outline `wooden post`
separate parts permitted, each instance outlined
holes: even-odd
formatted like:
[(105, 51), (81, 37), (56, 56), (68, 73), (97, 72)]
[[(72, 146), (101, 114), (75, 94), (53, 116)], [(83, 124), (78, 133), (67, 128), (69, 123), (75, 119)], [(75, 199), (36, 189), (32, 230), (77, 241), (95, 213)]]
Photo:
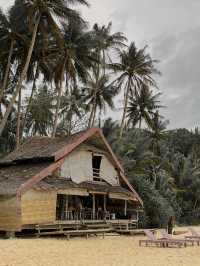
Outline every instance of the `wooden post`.
[(125, 217), (127, 214), (127, 200), (125, 200), (125, 204), (124, 213)]
[(92, 194), (93, 198), (93, 221), (95, 218), (95, 194)]
[(69, 218), (68, 209), (68, 195), (66, 196), (66, 200), (65, 213), (65, 221), (67, 218), (67, 220), (71, 219)]
[(136, 228), (138, 228), (139, 216), (139, 211), (137, 209), (136, 213), (137, 215), (136, 220), (137, 220), (136, 224)]
[(104, 195), (104, 212), (106, 212), (106, 195)]

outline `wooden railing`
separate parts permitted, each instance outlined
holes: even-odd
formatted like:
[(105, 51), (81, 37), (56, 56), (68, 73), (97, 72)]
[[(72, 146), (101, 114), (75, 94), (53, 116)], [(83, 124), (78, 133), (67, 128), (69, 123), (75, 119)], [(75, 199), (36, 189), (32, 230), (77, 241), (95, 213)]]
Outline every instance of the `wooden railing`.
[(100, 169), (93, 168), (93, 176), (96, 177), (100, 177)]
[(100, 169), (93, 168), (93, 180), (95, 181), (106, 182), (104, 177), (102, 175)]
[(111, 217), (109, 212), (100, 211), (102, 212), (100, 212), (98, 211), (94, 213), (92, 211), (88, 210), (82, 210), (80, 211), (66, 211), (63, 216), (63, 219), (61, 220), (68, 220), (66, 221), (77, 220), (109, 220), (110, 218)]

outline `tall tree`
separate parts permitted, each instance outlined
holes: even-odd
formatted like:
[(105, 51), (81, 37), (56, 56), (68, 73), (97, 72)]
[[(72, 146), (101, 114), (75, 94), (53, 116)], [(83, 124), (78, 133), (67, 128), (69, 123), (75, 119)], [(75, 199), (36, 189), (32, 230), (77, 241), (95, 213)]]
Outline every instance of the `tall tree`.
[[(1, 104), (2, 100), (8, 81), (9, 74), (11, 69), (11, 63), (14, 50), (14, 47), (16, 35), (13, 31), (12, 26), (8, 17), (4, 14), (2, 10), (0, 8), (0, 37), (1, 47), (0, 60), (3, 67), (3, 62), (7, 61), (6, 62), (3, 73), (3, 79), (1, 84), (0, 82), (0, 102)], [(9, 50), (8, 48), (9, 46)]]
[(114, 49), (114, 50), (118, 50), (120, 48), (125, 47), (125, 43), (127, 40), (123, 33), (121, 32), (117, 32), (113, 33), (111, 32), (112, 28), (112, 24), (111, 22), (106, 26), (107, 25), (100, 26), (96, 23), (93, 27), (93, 32), (92, 32), (94, 40), (96, 44), (95, 49), (95, 53), (97, 61), (97, 65), (96, 70), (100, 72), (100, 67), (102, 68), (103, 72), (98, 74), (105, 74), (106, 69), (106, 65), (107, 63), (112, 61), (109, 52)]
[(109, 82), (109, 77), (108, 75), (104, 75), (100, 76), (94, 71), (89, 77), (85, 87), (83, 87), (83, 90), (85, 94), (86, 94), (85, 99), (87, 105), (91, 110), (88, 124), (88, 128), (89, 128), (95, 125), (94, 124), (96, 116), (97, 109), (99, 109), (100, 113), (103, 111), (105, 112), (107, 106), (111, 108), (112, 109), (114, 109), (114, 103), (113, 99), (118, 93), (118, 87), (114, 86), (113, 84)]
[(160, 115), (158, 109), (153, 115), (152, 119), (150, 120), (149, 121), (149, 125), (150, 129), (148, 130), (147, 131), (149, 135), (149, 139), (151, 143), (151, 146), (153, 153), (159, 156), (160, 154), (160, 143), (166, 136), (166, 128), (169, 122), (168, 120), (163, 121), (162, 117)]
[[(103, 78), (107, 79), (106, 68), (107, 70), (107, 64), (111, 62), (111, 58), (109, 54), (110, 50), (117, 50), (120, 48), (125, 47), (125, 43), (126, 39), (123, 33), (120, 32), (112, 33), (111, 34), (112, 24), (113, 23), (109, 23), (106, 27), (105, 25), (101, 27), (97, 24), (94, 25), (92, 34), (96, 45), (94, 51), (94, 55), (96, 59), (96, 62), (93, 67), (91, 73), (95, 78), (95, 82), (93, 83), (101, 83)], [(91, 104), (91, 107), (88, 127), (91, 127), (93, 125), (96, 114), (96, 106), (95, 106), (98, 89), (96, 85), (93, 89), (93, 104)]]
[(158, 93), (154, 94), (152, 90), (146, 85), (142, 83), (140, 90), (136, 95), (132, 93), (131, 94), (129, 98), (127, 109), (127, 116), (126, 114), (127, 120), (127, 125), (131, 125), (134, 127), (138, 124), (140, 129), (141, 127), (142, 121), (144, 121), (149, 127), (151, 124), (151, 119), (155, 112), (157, 110), (161, 108), (160, 102), (158, 98), (160, 97), (161, 93)]
[(135, 43), (131, 43), (127, 50), (123, 50), (119, 51), (119, 63), (115, 63), (110, 65), (114, 70), (114, 71), (119, 73), (119, 77), (115, 81), (119, 88), (123, 87), (124, 95), (124, 101), (123, 114), (121, 122), (120, 138), (122, 135), (124, 130), (127, 110), (130, 93), (132, 91), (133, 94), (138, 95), (141, 87), (141, 85), (145, 84), (151, 86), (156, 86), (156, 83), (153, 77), (153, 74), (159, 73), (154, 65), (157, 61), (152, 59), (150, 55), (146, 53), (146, 46), (142, 49), (136, 49)]
[[(38, 32), (43, 33), (44, 35), (45, 28), (47, 32), (52, 32), (52, 35), (55, 36), (61, 46), (62, 46), (63, 40), (61, 32), (54, 18), (56, 16), (58, 20), (63, 20), (63, 19), (67, 20), (68, 18), (75, 17), (79, 18), (78, 13), (70, 8), (68, 4), (72, 4), (72, 1), (54, 0), (48, 0), (50, 1), (42, 0), (37, 0), (33, 1), (29, 0), (24, 1), (23, 0), (19, 1), (16, 1), (17, 8), (23, 8), (25, 7), (28, 24), (30, 30), (32, 34), (31, 33), (29, 48), (27, 54), (26, 60), (24, 63), (15, 91), (12, 96), (12, 98), (3, 118), (0, 125), (0, 136), (2, 133), (9, 115), (21, 88), (22, 84), (26, 77), (29, 66), (31, 59), (35, 43), (37, 38)], [(77, 0), (73, 2), (73, 4), (77, 3), (88, 4), (83, 0)]]
[(58, 124), (59, 110), (60, 109), (62, 92), (72, 86), (76, 87), (78, 81), (82, 82), (86, 82), (88, 74), (88, 70), (91, 66), (94, 59), (92, 58), (91, 50), (94, 46), (92, 39), (91, 33), (86, 31), (86, 24), (82, 21), (75, 20), (71, 20), (69, 24), (63, 23), (63, 27), (64, 47), (59, 53), (57, 64), (55, 64), (54, 79), (56, 86), (57, 94), (57, 104), (52, 135), (52, 137), (55, 137)]
[[(53, 94), (48, 90), (47, 86), (43, 86), (39, 87), (38, 91), (34, 94), (32, 101), (30, 105), (30, 110), (27, 116), (27, 120), (25, 130), (26, 135), (33, 135), (38, 134), (44, 136), (48, 136), (50, 133), (52, 129), (53, 125), (53, 113), (55, 109), (54, 99), (55, 99)], [(27, 99), (27, 103), (29, 101), (28, 97)]]
[(85, 104), (83, 95), (77, 86), (70, 86), (61, 99), (60, 121), (58, 125), (58, 131), (60, 132), (64, 132), (65, 134), (70, 135), (76, 128), (78, 126), (82, 123), (85, 115), (86, 104)]

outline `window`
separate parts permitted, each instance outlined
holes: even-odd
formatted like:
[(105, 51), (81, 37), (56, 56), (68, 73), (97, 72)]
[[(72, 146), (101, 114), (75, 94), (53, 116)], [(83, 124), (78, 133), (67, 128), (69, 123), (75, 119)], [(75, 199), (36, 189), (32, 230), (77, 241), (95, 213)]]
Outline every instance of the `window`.
[(93, 175), (93, 180), (96, 181), (102, 181), (100, 174), (100, 165), (101, 167), (102, 156), (98, 155), (97, 157), (97, 155), (93, 155), (92, 158)]

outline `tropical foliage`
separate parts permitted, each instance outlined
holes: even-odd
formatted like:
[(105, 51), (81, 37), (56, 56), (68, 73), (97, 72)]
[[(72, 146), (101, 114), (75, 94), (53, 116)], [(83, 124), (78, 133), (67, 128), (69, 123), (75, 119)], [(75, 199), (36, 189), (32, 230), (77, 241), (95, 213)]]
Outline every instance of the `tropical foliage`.
[[(141, 196), (144, 201), (145, 212), (142, 214), (142, 218), (143, 225), (155, 227), (156, 226), (162, 226), (166, 225), (169, 216), (174, 215), (178, 223), (199, 223), (200, 213), (200, 200), (199, 196), (200, 188), (200, 133), (197, 128), (194, 132), (185, 129), (171, 130), (164, 130), (164, 122), (162, 122), (162, 131), (156, 132), (156, 129), (151, 129), (151, 132), (147, 129), (132, 128), (127, 130), (119, 142), (118, 136), (120, 129), (116, 122), (110, 119), (105, 121), (103, 129), (104, 133), (108, 139), (115, 151), (122, 159), (128, 176), (130, 180)], [(156, 143), (156, 150), (151, 142)]]

